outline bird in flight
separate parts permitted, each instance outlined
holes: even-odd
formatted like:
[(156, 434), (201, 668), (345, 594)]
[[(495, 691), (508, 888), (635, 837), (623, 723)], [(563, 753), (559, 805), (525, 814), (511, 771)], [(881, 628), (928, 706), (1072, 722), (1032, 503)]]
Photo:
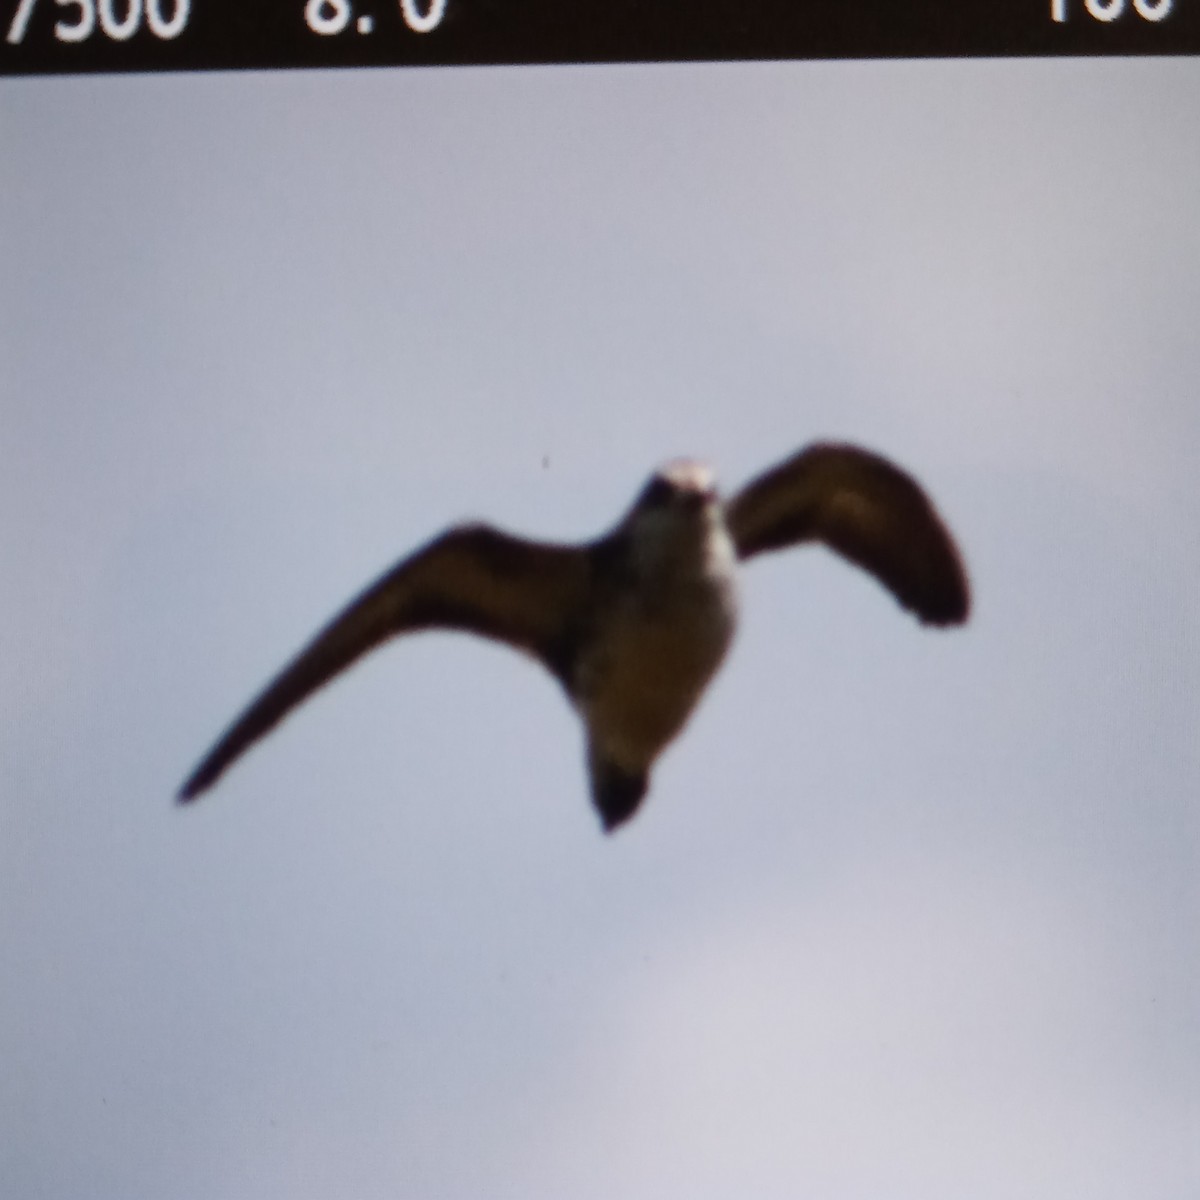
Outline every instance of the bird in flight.
[(523, 540), (481, 523), (452, 527), (390, 569), (332, 620), (234, 721), (183, 785), (178, 798), (190, 802), (212, 786), (229, 766), (308, 696), (372, 649), (395, 636), (427, 629), (459, 630), (502, 641), (540, 661), (561, 685), (584, 724), (592, 799), (607, 833), (633, 817), (647, 790), (654, 761), (682, 729), (726, 653), (737, 623), (736, 562), (803, 542), (819, 542), (870, 573), (924, 623), (941, 626), (963, 623), (969, 612), (969, 585), (955, 542), (920, 486), (900, 468), (874, 453), (846, 444), (814, 443), (751, 481), (729, 500), (722, 500), (707, 466), (687, 459), (668, 463), (652, 476), (621, 521), (606, 535), (576, 546)]

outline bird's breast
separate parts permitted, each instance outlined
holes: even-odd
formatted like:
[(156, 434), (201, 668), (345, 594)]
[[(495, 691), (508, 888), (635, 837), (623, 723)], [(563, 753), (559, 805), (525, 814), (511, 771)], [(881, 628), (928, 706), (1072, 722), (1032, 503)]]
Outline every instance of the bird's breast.
[(592, 739), (613, 760), (632, 770), (642, 770), (682, 728), (728, 649), (736, 625), (736, 599), (732, 572), (718, 571), (635, 589), (615, 600), (597, 625), (590, 651), (580, 660), (574, 697)]

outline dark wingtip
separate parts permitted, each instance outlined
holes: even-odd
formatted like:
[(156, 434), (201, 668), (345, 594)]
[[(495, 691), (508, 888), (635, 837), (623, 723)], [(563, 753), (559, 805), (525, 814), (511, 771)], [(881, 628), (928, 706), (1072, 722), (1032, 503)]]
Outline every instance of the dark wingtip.
[(185, 805), (194, 801), (211, 786), (215, 779), (215, 773), (202, 767), (191, 775), (181, 787), (175, 797), (176, 805)]
[(925, 602), (918, 610), (918, 617), (923, 624), (939, 627), (950, 627), (964, 624), (970, 616), (971, 604), (970, 595), (964, 580), (955, 590), (941, 594), (932, 601)]
[(935, 596), (930, 597), (920, 613), (922, 622), (938, 626), (950, 626), (961, 625), (968, 620), (971, 610), (971, 591), (965, 567), (948, 533), (945, 535), (950, 549), (949, 559), (943, 572), (943, 580)]

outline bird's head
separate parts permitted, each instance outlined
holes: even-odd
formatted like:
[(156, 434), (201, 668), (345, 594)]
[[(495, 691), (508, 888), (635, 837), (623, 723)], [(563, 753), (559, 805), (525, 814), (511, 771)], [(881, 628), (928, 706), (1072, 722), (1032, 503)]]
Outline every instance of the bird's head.
[(625, 530), (633, 536), (639, 548), (639, 560), (660, 565), (681, 562), (700, 562), (708, 556), (714, 536), (722, 530), (721, 502), (712, 471), (704, 464), (690, 460), (677, 460), (664, 465), (649, 479), (623, 522)]
[(719, 502), (719, 496), (712, 470), (705, 464), (694, 460), (680, 459), (666, 463), (652, 475), (640, 495), (634, 507), (635, 512), (647, 514), (678, 514), (696, 516), (715, 509)]

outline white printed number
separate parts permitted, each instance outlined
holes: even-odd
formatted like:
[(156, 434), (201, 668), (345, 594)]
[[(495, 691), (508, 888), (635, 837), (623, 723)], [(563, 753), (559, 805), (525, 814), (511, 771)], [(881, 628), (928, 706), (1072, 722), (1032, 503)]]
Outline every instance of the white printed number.
[(424, 33), (430, 32), (440, 24), (444, 14), (446, 0), (427, 0), (427, 11), (422, 15), (419, 0), (400, 0), (400, 6), (403, 18), (407, 26), (415, 32)]
[[(1084, 7), (1090, 16), (1096, 20), (1107, 23), (1115, 20), (1123, 15), (1126, 7), (1126, 0), (1084, 0)], [(1153, 22), (1161, 21), (1170, 14), (1174, 0), (1132, 0), (1132, 8), (1143, 19)], [(1054, 22), (1063, 23), (1067, 21), (1067, 0), (1051, 0), (1051, 17)]]
[(348, 0), (307, 0), (304, 12), (306, 23), (317, 34), (328, 36), (342, 32), (350, 22), (351, 10)]
[[(82, 43), (95, 31), (98, 16), (101, 32), (111, 40), (125, 41), (132, 37), (140, 27), (143, 15), (150, 30), (157, 38), (168, 40), (177, 37), (186, 26), (190, 10), (190, 0), (54, 0), (59, 8), (73, 11), (74, 21), (62, 16), (54, 25), (55, 38), (66, 43)], [(18, 44), (23, 40), (37, 0), (20, 0), (6, 36), (7, 43)], [(164, 15), (164, 9), (169, 9), (170, 15)]]
[[(342, 33), (349, 25), (353, 15), (350, 0), (307, 0), (304, 10), (305, 22), (313, 32), (323, 36), (330, 36)], [(447, 0), (399, 0), (401, 15), (408, 28), (417, 33), (431, 32), (442, 22)], [(370, 18), (359, 18), (358, 30), (363, 31), (362, 23)]]

